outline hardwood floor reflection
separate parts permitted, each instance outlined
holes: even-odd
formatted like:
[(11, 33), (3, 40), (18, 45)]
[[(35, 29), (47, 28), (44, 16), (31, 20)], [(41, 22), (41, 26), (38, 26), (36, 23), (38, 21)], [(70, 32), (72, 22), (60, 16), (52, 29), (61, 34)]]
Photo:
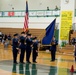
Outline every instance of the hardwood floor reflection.
[[(58, 72), (57, 71), (56, 74), (53, 73), (56, 73), (54, 71), (54, 69), (53, 70), (53, 72), (49, 71), (48, 75), (51, 75), (51, 72), (52, 74), (53, 75), (69, 75), (67, 73), (67, 69), (70, 71), (72, 65), (73, 65), (75, 70), (76, 70), (76, 62), (74, 60), (74, 56), (72, 55), (68, 55), (66, 50), (66, 53), (61, 53), (57, 52), (56, 55), (56, 61), (54, 62), (49, 61), (51, 60), (50, 52), (40, 51), (39, 51), (37, 60), (37, 64), (45, 66), (43, 65), (48, 66), (49, 66), (49, 69), (53, 68), (54, 68), (57, 69), (55, 71), (57, 70)], [(12, 56), (12, 50), (11, 46), (7, 49), (9, 50), (4, 50), (3, 46), (4, 45), (0, 44), (0, 61), (7, 60), (12, 60), (13, 59)], [(22, 67), (23, 69), (22, 64), (17, 65), (20, 66), (19, 67), (20, 73), (15, 73), (15, 71), (7, 71), (7, 69), (6, 71), (7, 67), (5, 67), (6, 69), (4, 69), (0, 68), (0, 75), (28, 75), (30, 74), (27, 74), (27, 72), (24, 74), (22, 72), (22, 70), (23, 72)], [(36, 71), (37, 71), (36, 65), (31, 65), (31, 70), (32, 72), (32, 68), (33, 66)], [(31, 56), (30, 60), (32, 63), (32, 53)], [(18, 60), (17, 60), (19, 63), (19, 54), (18, 56)], [(28, 67), (27, 64), (25, 69), (29, 68)], [(65, 72), (64, 74), (62, 70), (66, 71)], [(4, 66), (0, 64), (0, 67)], [(39, 72), (37, 75), (41, 75)], [(14, 69), (16, 66), (16, 65), (14, 65)], [(25, 57), (24, 61), (27, 62), (25, 61), (26, 57)], [(61, 68), (63, 69), (60, 69)], [(34, 73), (34, 70), (33, 71)]]

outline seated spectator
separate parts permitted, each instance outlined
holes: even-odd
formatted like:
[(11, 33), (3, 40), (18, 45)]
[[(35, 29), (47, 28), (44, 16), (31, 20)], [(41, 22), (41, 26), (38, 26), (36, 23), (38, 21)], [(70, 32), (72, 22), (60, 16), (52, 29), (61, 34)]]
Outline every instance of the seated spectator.
[(2, 42), (2, 35), (0, 35), (0, 42)]
[(12, 38), (10, 34), (7, 36), (10, 46), (12, 44), (12, 40), (11, 42)]
[(0, 35), (2, 35), (2, 32), (0, 30)]
[(0, 42), (2, 42), (2, 32), (0, 30)]
[(7, 49), (9, 44), (9, 40), (7, 38), (4, 42), (4, 49), (6, 50)]
[(71, 44), (74, 45), (75, 39), (76, 38), (72, 38), (71, 40)]
[(6, 40), (8, 38), (6, 33), (4, 36), (4, 40)]
[(7, 36), (8, 40), (11, 40), (12, 38), (10, 34)]

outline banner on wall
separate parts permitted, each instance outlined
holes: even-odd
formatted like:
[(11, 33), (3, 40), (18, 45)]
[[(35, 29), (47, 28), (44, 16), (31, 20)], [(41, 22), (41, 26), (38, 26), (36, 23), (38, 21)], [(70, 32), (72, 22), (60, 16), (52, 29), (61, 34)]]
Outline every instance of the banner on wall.
[(17, 16), (21, 16), (22, 12), (14, 12), (14, 14), (12, 15)]
[(72, 11), (62, 11), (61, 14), (61, 22), (60, 35), (60, 40), (68, 40), (69, 38), (69, 31), (71, 30), (72, 26), (72, 15), (73, 15)]
[(60, 13), (60, 11), (58, 10), (54, 11), (53, 10), (53, 15), (59, 15)]
[(34, 12), (30, 11), (29, 14), (29, 16), (36, 16), (36, 12)]
[(23, 12), (22, 11), (21, 16), (25, 16), (25, 12)]
[(8, 16), (14, 16), (14, 12), (8, 12)]
[(45, 11), (45, 16), (48, 16), (53, 15), (53, 11)]
[(37, 16), (44, 16), (45, 15), (44, 11), (37, 11)]
[(8, 12), (2, 12), (2, 16), (8, 16)]

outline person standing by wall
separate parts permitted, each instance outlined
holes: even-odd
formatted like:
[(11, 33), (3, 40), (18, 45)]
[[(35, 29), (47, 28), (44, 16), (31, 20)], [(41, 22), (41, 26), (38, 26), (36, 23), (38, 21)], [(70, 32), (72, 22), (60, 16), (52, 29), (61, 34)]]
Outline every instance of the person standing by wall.
[(57, 40), (56, 40), (54, 36), (52, 39), (51, 45), (53, 46), (50, 47), (51, 55), (51, 61), (55, 61), (56, 53), (56, 47), (58, 44)]

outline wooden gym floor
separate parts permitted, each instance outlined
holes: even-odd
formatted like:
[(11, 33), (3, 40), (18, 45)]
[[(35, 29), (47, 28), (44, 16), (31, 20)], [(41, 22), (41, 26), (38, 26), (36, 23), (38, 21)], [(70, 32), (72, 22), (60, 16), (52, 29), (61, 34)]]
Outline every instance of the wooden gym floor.
[[(10, 46), (9, 46), (8, 50), (4, 49), (2, 44), (0, 44), (0, 75), (71, 75), (70, 69), (71, 70), (73, 64), (74, 71), (73, 75), (76, 75), (76, 61), (75, 63), (73, 54), (67, 54), (67, 50), (66, 53), (57, 52), (56, 55), (56, 61), (54, 62), (49, 61), (51, 60), (50, 53), (51, 52), (39, 51), (37, 59), (37, 63), (35, 64), (36, 63), (27, 64), (29, 63), (23, 64), (17, 64), (17, 65), (12, 63), (12, 50)], [(32, 57), (31, 55), (30, 61), (32, 62)], [(19, 54), (18, 56), (18, 63), (19, 61)], [(24, 61), (26, 62), (25, 59)]]

